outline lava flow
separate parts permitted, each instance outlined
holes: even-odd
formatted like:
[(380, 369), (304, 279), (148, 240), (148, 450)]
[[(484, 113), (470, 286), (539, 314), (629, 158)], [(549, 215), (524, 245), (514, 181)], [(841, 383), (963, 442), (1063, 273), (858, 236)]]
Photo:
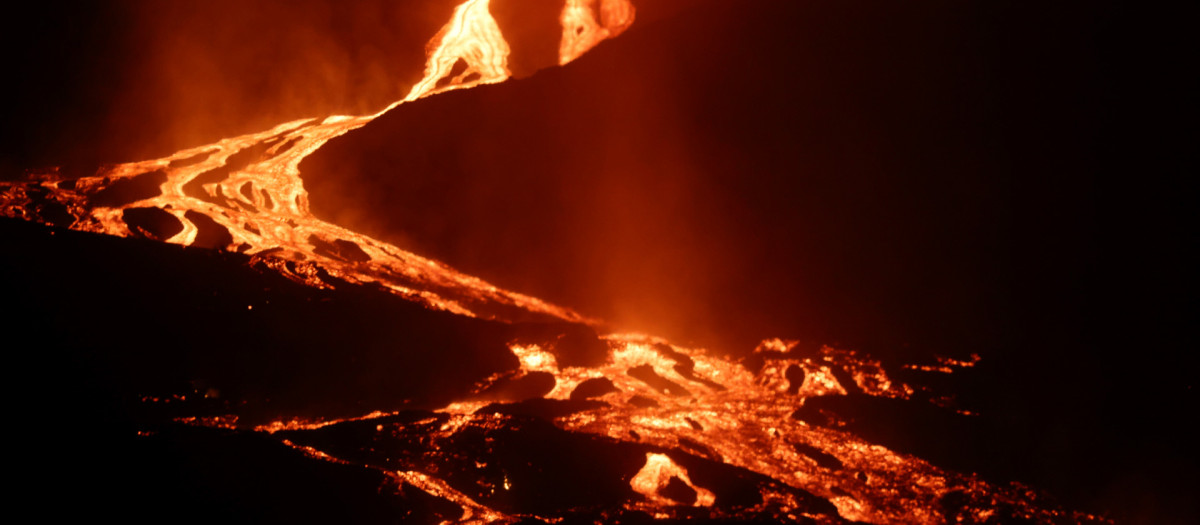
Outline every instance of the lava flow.
[[(269, 412), (256, 409), (257, 398), (211, 404), (221, 390), (211, 385), (186, 392), (145, 394), (139, 401), (171, 415), (167, 426), (200, 427), (268, 439), (299, 460), (380, 474), (387, 481), (377, 490), (427, 510), (430, 522), (557, 522), (567, 519), (612, 522), (645, 518), (894, 523), (1092, 522), (1104, 519), (1058, 507), (1048, 497), (1018, 483), (994, 484), (975, 474), (949, 471), (916, 456), (889, 449), (859, 434), (838, 401), (897, 403), (972, 417), (944, 391), (896, 378), (899, 369), (951, 375), (975, 363), (947, 359), (893, 369), (860, 353), (827, 347), (804, 349), (796, 341), (764, 340), (749, 358), (738, 361), (643, 334), (594, 334), (603, 325), (569, 309), (496, 287), (442, 264), (316, 218), (310, 212), (297, 165), (331, 139), (361, 127), (396, 106), (443, 92), (506, 81), (510, 49), (484, 0), (466, 0), (429, 44), (425, 77), (403, 98), (377, 114), (295, 120), (264, 131), (183, 150), (164, 158), (105, 167), (93, 176), (70, 180), (52, 171), (31, 173), (26, 181), (0, 185), (0, 209), (4, 215), (76, 230), (241, 253), (257, 269), (318, 290), (369, 284), (448, 316), (467, 316), (505, 335), (498, 366), (440, 404), (398, 399), (363, 407), (357, 416), (300, 414), (285, 407)], [(558, 62), (567, 64), (603, 40), (620, 34), (634, 22), (634, 7), (626, 0), (565, 0)], [(152, 440), (165, 426), (155, 422), (138, 434)]]
[[(525, 311), (576, 321), (585, 320), (576, 313), (521, 294), (505, 291), (439, 263), (320, 220), (310, 213), (298, 166), (305, 157), (331, 139), (362, 126), (400, 104), (447, 91), (501, 82), (511, 77), (506, 64), (510, 50), (489, 10), (488, 0), (470, 0), (456, 7), (452, 18), (430, 42), (425, 75), (405, 98), (370, 116), (332, 116), (287, 122), (268, 130), (180, 151), (166, 158), (103, 167), (95, 176), (66, 181), (53, 172), (32, 174), (33, 183), (7, 185), (0, 194), (0, 207), (5, 215), (48, 222), (56, 215), (37, 210), (59, 210), (71, 216), (55, 223), (72, 229), (121, 236), (139, 236), (183, 245), (232, 250), (256, 257), (257, 262), (314, 286), (326, 286), (318, 275), (322, 272), (354, 282), (376, 282), (405, 297), (460, 314), (493, 317)], [(633, 8), (625, 1), (616, 26), (595, 21), (593, 12), (570, 1), (563, 9), (563, 22), (593, 28), (586, 31), (565, 31), (563, 43), (575, 57), (632, 21)], [(618, 2), (605, 1), (605, 14)]]

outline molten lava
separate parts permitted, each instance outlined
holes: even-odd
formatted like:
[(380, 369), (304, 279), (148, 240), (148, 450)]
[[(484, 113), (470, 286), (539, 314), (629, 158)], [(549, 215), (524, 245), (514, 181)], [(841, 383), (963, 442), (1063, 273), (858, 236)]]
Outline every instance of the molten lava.
[[(1038, 493), (1018, 484), (994, 485), (973, 474), (951, 472), (871, 442), (843, 428), (846, 423), (816, 404), (822, 398), (854, 395), (922, 403), (918, 397), (954, 402), (924, 387), (895, 380), (882, 363), (855, 352), (825, 347), (811, 353), (799, 350), (795, 341), (765, 340), (745, 363), (641, 334), (608, 334), (595, 341), (598, 354), (591, 363), (570, 356), (562, 335), (513, 341), (508, 345), (518, 366), (480, 381), (470, 393), (434, 411), (406, 410), (402, 401), (346, 419), (285, 418), (265, 423), (240, 419), (238, 414), (177, 417), (178, 423), (269, 435), (313, 460), (383, 472), (399, 486), (412, 487), (462, 510), (448, 521), (508, 522), (528, 518), (554, 522), (585, 511), (608, 521), (639, 512), (663, 519), (714, 518), (889, 523), (983, 522), (1016, 519), (1045, 523), (1099, 519), (1057, 508)], [(4, 215), (98, 233), (238, 252), (251, 256), (254, 264), (315, 288), (330, 288), (341, 282), (379, 285), (400, 297), (455, 314), (504, 321), (544, 319), (599, 325), (572, 310), (494, 286), (444, 265), (314, 217), (297, 168), (302, 159), (331, 139), (361, 127), (393, 107), (443, 92), (505, 81), (510, 50), (485, 0), (466, 0), (429, 44), (425, 76), (404, 99), (373, 115), (327, 117), (286, 122), (268, 130), (183, 150), (167, 157), (103, 168), (96, 175), (71, 181), (53, 172), (33, 173), (28, 181), (0, 186), (0, 208)], [(578, 506), (558, 507), (520, 497), (539, 481), (517, 457), (524, 429), (580, 450), (596, 450), (617, 462), (609, 499), (593, 499), (585, 490), (564, 500)], [(561, 16), (560, 64), (567, 64), (603, 40), (624, 32), (634, 20), (634, 7), (626, 0), (566, 0)], [(975, 363), (945, 359), (935, 365), (913, 364), (913, 369), (952, 373)], [(186, 403), (187, 396), (142, 398), (144, 403)], [(590, 457), (572, 456), (571, 471), (582, 476)], [(546, 477), (556, 467), (550, 462), (537, 468)]]
[[(39, 174), (33, 186), (9, 185), (0, 195), (0, 205), (6, 215), (39, 220), (23, 209), (30, 203), (30, 191), (34, 186), (50, 191), (49, 198), (72, 214), (71, 229), (121, 236), (142, 236), (176, 244), (233, 250), (257, 257), (263, 264), (313, 286), (323, 286), (317, 268), (337, 278), (358, 282), (376, 282), (405, 297), (464, 315), (498, 316), (498, 312), (478, 310), (504, 305), (574, 321), (585, 320), (573, 311), (501, 289), (435, 262), (321, 220), (311, 214), (298, 169), (299, 162), (329, 140), (360, 127), (402, 103), (451, 90), (504, 81), (511, 76), (505, 64), (510, 50), (489, 12), (487, 0), (470, 0), (457, 7), (451, 20), (430, 42), (426, 73), (405, 98), (370, 116), (333, 116), (287, 122), (263, 132), (225, 139), (216, 143), (183, 150), (161, 159), (123, 164), (102, 169), (94, 176), (66, 182), (53, 173)], [(121, 189), (138, 184), (147, 192), (131, 195)], [(121, 195), (117, 200), (93, 198), (99, 195)], [(455, 66), (461, 63), (467, 66), (460, 73)]]
[[(465, 88), (481, 84), (502, 82), (512, 76), (507, 67), (507, 60), (510, 50), (488, 8), (488, 0), (469, 0), (456, 8), (452, 20), (432, 39), (424, 78), (414, 86), (404, 101), (413, 101), (428, 95), (452, 89)], [(461, 62), (466, 64), (466, 69), (454, 76), (454, 66)]]
[[(628, 0), (566, 0), (566, 4), (562, 13), (561, 20), (563, 31), (559, 54), (559, 64), (564, 65), (574, 60), (605, 39), (617, 36), (634, 22), (635, 8)], [(599, 16), (597, 16), (596, 5), (599, 1)]]

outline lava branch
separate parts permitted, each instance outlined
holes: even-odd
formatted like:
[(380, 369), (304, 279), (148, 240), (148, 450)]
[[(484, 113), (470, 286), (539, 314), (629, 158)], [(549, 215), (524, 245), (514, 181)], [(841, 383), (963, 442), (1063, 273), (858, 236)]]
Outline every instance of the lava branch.
[[(630, 0), (567, 0), (561, 15), (561, 23), (563, 30), (559, 53), (559, 64), (564, 65), (574, 60), (602, 41), (619, 35), (633, 23), (636, 11)], [(600, 3), (598, 13), (596, 3)]]
[[(488, 10), (490, 0), (469, 0), (456, 8), (452, 19), (431, 41), (431, 50), (427, 61), (425, 77), (415, 85), (403, 101), (416, 100), (425, 96), (454, 89), (467, 88), (482, 84), (498, 83), (508, 79), (511, 75), (506, 63), (510, 50), (496, 22)], [(461, 61), (467, 65), (466, 69), (454, 77), (450, 77), (456, 64)], [(438, 88), (439, 82), (449, 77), (449, 86)]]

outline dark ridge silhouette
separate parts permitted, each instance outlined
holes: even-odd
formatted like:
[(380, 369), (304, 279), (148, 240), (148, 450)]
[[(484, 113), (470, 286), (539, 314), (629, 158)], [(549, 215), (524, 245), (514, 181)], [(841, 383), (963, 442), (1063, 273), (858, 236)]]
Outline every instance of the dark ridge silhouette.
[[(635, 27), (569, 65), (503, 84), (455, 93), (399, 108), (362, 129), (334, 140), (300, 165), (316, 215), (431, 256), (501, 285), (568, 305), (626, 327), (741, 352), (765, 337), (791, 336), (856, 346), (903, 343), (992, 348), (1013, 322), (1013, 265), (1025, 259), (1021, 204), (1026, 185), (1042, 185), (1052, 167), (1027, 150), (1025, 119), (1047, 104), (1074, 103), (1062, 94), (997, 94), (996, 77), (1023, 73), (990, 47), (999, 29), (973, 7), (938, 3), (900, 7), (871, 1), (836, 7), (788, 2), (758, 2), (753, 10), (734, 2), (704, 2), (678, 16)], [(1076, 132), (1090, 124), (1066, 113), (1088, 111), (1068, 106), (1044, 116), (1040, 127), (1058, 127), (1059, 159), (1080, 165), (1059, 177), (1082, 178), (1096, 165), (1091, 142)], [(1041, 63), (1071, 63), (1088, 49), (1064, 46), (1038, 50)], [(1062, 250), (1070, 255), (1087, 246), (1091, 233), (1081, 217), (1059, 227), (1080, 229)], [(1070, 85), (1087, 84), (1087, 71), (1060, 74)], [(1059, 201), (1055, 205), (1087, 211), (1087, 201)], [(1024, 58), (1037, 44), (1028, 43), (1007, 53)]]
[(161, 170), (156, 170), (128, 178), (119, 180), (101, 190), (91, 197), (90, 202), (93, 206), (108, 207), (120, 207), (140, 200), (154, 197), (161, 194), (160, 185), (167, 181), (167, 174)]
[(160, 208), (151, 206), (126, 209), (122, 213), (122, 219), (126, 224), (135, 237), (142, 237), (160, 241), (164, 241), (184, 230), (184, 225), (174, 216)]

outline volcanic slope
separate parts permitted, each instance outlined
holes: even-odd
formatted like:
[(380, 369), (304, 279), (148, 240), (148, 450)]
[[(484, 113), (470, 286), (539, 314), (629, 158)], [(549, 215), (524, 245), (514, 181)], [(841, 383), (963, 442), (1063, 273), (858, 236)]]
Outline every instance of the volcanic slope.
[[(944, 519), (1026, 519), (1036, 523), (1105, 522), (1095, 516), (1064, 510), (1046, 495), (1017, 484), (994, 485), (974, 474), (945, 471), (929, 461), (856, 437), (871, 433), (873, 419), (889, 424), (932, 411), (955, 417), (943, 390), (900, 381), (903, 371), (855, 353), (768, 339), (740, 364), (639, 334), (598, 335), (585, 325), (556, 322), (502, 324), (413, 304), (379, 287), (330, 279), (325, 290), (295, 282), (241, 254), (58, 229), (2, 218), (0, 232), (24, 256), (0, 260), (7, 297), (22, 308), (5, 317), (5, 332), (22, 337), (8, 362), (22, 377), (5, 385), (15, 403), (13, 447), (23, 452), (11, 473), (26, 482), (17, 493), (30, 499), (54, 495), (46, 488), (68, 471), (122, 473), (77, 496), (59, 516), (123, 515), (137, 507), (131, 522), (242, 520), (249, 522), (325, 521), (369, 523), (399, 519), (416, 523), (580, 520), (585, 522), (684, 521), (937, 523)], [(935, 376), (973, 368), (970, 362), (945, 361), (929, 367)], [(76, 279), (80, 261), (103, 279)], [(871, 406), (887, 406), (895, 417), (880, 419)]]
[(354, 134), (337, 139), (304, 161), (300, 168), (316, 215), (445, 262), (485, 279), (636, 329), (694, 340), (750, 347), (765, 335), (785, 331), (821, 342), (867, 343), (924, 340), (980, 342), (1001, 330), (983, 319), (1003, 317), (1009, 186), (1008, 163), (991, 144), (999, 104), (977, 59), (988, 51), (972, 10), (931, 4), (912, 8), (860, 2), (838, 7), (767, 1), (749, 10), (737, 2), (706, 2), (673, 18), (641, 25), (569, 65), (502, 85), (452, 94), (391, 112)]
[[(1195, 515), (1182, 484), (1191, 433), (1172, 421), (1196, 399), (1174, 349), (1180, 345), (1135, 306), (1160, 295), (1132, 294), (1124, 276), (1131, 256), (1107, 245), (1110, 226), (1123, 220), (1096, 192), (1115, 171), (1106, 106), (1110, 71), (1103, 68), (1109, 10), (1103, 6), (1007, 7), (931, 2), (903, 6), (867, 0), (836, 3), (707, 1), (672, 18), (639, 25), (565, 68), (400, 108), (329, 144), (300, 165), (316, 215), (442, 261), (486, 280), (626, 326), (731, 352), (746, 352), (764, 337), (780, 336), (865, 349), (877, 357), (911, 358), (931, 353), (984, 356), (981, 375), (967, 388), (991, 422), (987, 442), (959, 452), (1006, 478), (1026, 480), (1088, 508), (1112, 508), (1125, 517)], [(1128, 352), (1150, 339), (1166, 347), (1161, 365), (1129, 358)], [(1150, 433), (1112, 420), (1114, 412), (1165, 423)]]

